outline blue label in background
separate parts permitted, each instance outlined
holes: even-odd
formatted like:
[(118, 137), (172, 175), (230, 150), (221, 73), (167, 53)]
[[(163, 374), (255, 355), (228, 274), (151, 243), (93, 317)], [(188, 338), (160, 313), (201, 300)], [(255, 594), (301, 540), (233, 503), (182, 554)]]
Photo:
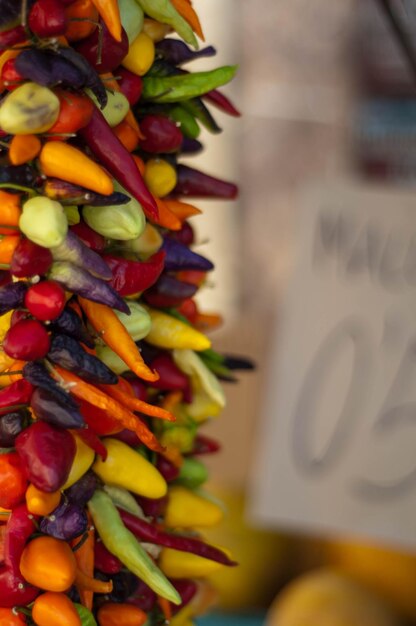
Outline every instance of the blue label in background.
[(198, 626), (264, 626), (265, 622), (265, 618), (264, 615), (253, 615), (249, 616), (245, 615), (231, 615), (214, 614), (200, 618), (196, 622)]

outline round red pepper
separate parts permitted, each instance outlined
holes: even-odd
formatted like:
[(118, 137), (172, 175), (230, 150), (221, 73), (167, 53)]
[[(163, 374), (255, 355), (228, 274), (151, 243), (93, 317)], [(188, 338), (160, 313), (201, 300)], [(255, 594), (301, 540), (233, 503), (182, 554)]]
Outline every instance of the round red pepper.
[(58, 317), (63, 311), (65, 304), (65, 291), (57, 282), (46, 280), (31, 286), (25, 294), (25, 306), (34, 317), (42, 321), (51, 321)]

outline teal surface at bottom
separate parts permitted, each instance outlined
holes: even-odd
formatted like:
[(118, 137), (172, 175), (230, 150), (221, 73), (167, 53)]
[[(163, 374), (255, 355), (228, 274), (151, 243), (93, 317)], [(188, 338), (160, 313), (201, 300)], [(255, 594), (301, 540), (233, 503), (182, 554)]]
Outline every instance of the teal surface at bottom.
[(215, 613), (208, 616), (199, 618), (196, 622), (198, 626), (264, 626), (265, 622), (265, 615), (233, 615), (215, 614)]

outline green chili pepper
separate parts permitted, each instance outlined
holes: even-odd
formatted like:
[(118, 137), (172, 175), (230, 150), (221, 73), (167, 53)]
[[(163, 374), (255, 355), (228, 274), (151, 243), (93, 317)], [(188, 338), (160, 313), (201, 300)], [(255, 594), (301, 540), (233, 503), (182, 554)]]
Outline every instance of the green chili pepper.
[(87, 608), (80, 604), (76, 603), (74, 603), (74, 605), (79, 616), (81, 621), (82, 626), (97, 626), (97, 623), (93, 615)]
[(179, 102), (200, 96), (229, 82), (234, 76), (238, 66), (224, 66), (210, 71), (163, 77), (143, 77), (143, 87), (142, 98), (146, 100), (153, 100), (164, 103), (170, 103)]
[(210, 398), (222, 408), (225, 406), (225, 397), (223, 389), (215, 375), (208, 368), (203, 361), (194, 351), (187, 349), (174, 349), (172, 355), (176, 364), (186, 375), (190, 376), (193, 381), (196, 378), (202, 388)]
[(181, 598), (176, 590), (156, 565), (135, 537), (124, 525), (118, 512), (109, 495), (97, 489), (88, 504), (88, 508), (96, 528), (106, 548), (114, 555), (132, 572), (140, 578), (156, 593), (177, 605), (181, 604)]
[(182, 107), (190, 114), (195, 118), (198, 119), (205, 128), (212, 133), (216, 134), (222, 132), (222, 130), (218, 125), (209, 110), (205, 105), (200, 98), (193, 98), (182, 103)]
[(187, 457), (181, 466), (179, 475), (175, 482), (191, 489), (199, 488), (208, 478), (208, 471), (205, 465), (200, 461), (192, 457)]
[(180, 125), (180, 129), (184, 136), (191, 139), (196, 139), (200, 134), (200, 128), (198, 124), (193, 115), (189, 112), (181, 105), (176, 105), (178, 106), (173, 107), (169, 113), (169, 117)]
[(197, 49), (199, 48), (197, 40), (190, 25), (186, 21), (178, 12), (174, 7), (169, 0), (137, 0), (137, 1), (147, 15), (162, 23), (170, 25), (181, 37), (185, 41)]
[(144, 516), (143, 510), (129, 491), (123, 488), (118, 487), (111, 485), (104, 485), (103, 489), (110, 497), (113, 503), (118, 507), (138, 517), (143, 518)]

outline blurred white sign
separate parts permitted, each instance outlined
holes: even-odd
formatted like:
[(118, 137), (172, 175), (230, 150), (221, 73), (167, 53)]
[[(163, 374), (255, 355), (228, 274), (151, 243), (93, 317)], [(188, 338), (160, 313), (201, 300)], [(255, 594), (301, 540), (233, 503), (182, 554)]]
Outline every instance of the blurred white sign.
[(295, 238), (295, 263), (277, 318), (277, 328), (272, 342), (266, 383), (262, 427), (251, 501), (251, 517), (258, 523), (272, 527), (297, 528), (329, 534), (339, 532), (359, 535), (416, 548), (416, 195), (345, 185), (329, 190), (323, 186), (308, 195), (301, 210)]

